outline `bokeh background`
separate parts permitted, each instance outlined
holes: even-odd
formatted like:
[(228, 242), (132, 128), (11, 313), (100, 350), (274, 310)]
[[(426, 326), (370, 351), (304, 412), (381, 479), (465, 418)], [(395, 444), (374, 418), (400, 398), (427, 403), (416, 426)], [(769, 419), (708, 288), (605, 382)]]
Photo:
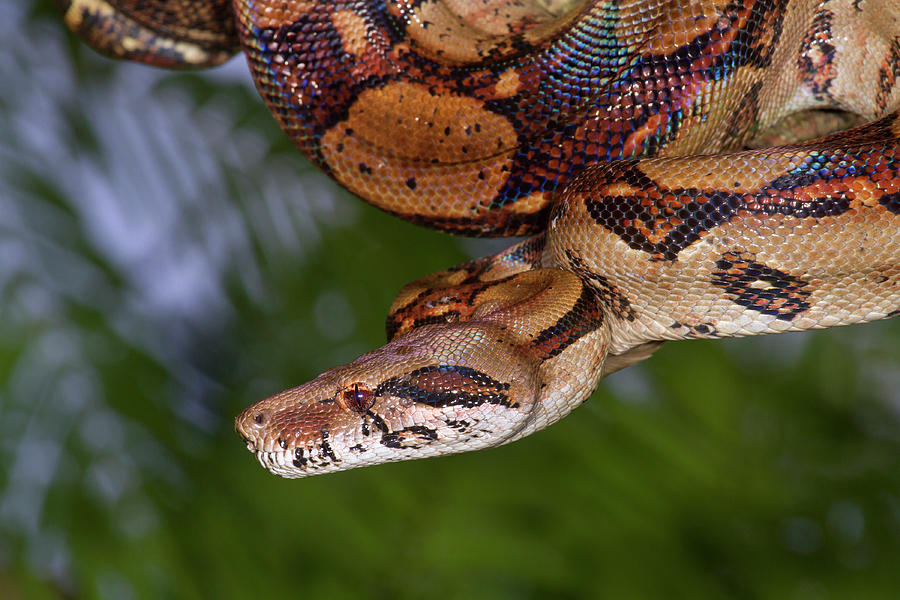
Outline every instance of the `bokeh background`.
[(288, 143), (254, 92), (241, 57), (210, 73), (169, 73), (101, 58), (64, 33), (52, 4), (0, 0), (0, 598), (636, 598), (898, 598), (900, 583), (900, 319), (831, 331), (743, 340), (669, 343), (650, 360), (605, 380), (589, 402), (555, 427), (507, 447), (473, 454), (388, 465), (295, 481), (277, 479), (259, 467), (232, 430), (232, 419), (244, 406), (384, 343), (384, 312), (398, 289), (409, 280), (503, 246), (503, 242), (454, 239), (401, 223), (361, 203), (316, 172)]

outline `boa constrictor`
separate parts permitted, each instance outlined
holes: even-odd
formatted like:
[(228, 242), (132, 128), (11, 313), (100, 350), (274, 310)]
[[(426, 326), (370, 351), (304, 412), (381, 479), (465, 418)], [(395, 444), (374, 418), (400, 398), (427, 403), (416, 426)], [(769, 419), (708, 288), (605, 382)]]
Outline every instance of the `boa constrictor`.
[[(502, 252), (426, 277), (403, 288), (388, 316), (388, 345), (255, 405), (238, 416), (235, 428), (265, 468), (295, 478), (385, 462), (473, 450), (508, 443), (553, 424), (585, 400), (604, 375), (648, 357), (664, 340), (752, 335), (845, 325), (896, 316), (900, 310), (900, 85), (900, 4), (895, 0), (401, 0), (363, 1), (243, 0), (68, 0), (67, 24), (107, 54), (170, 66), (202, 66), (223, 61), (240, 46), (246, 54), (259, 90), (283, 128), (311, 160), (349, 189), (400, 218), (457, 234), (534, 236)], [(853, 129), (805, 141), (853, 125)]]

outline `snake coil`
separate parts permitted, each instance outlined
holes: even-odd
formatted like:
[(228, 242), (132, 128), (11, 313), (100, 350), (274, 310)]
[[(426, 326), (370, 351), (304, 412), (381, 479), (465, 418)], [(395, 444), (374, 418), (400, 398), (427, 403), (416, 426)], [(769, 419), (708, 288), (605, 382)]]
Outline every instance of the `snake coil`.
[(605, 375), (648, 357), (665, 340), (743, 336), (837, 326), (891, 317), (900, 312), (900, 85), (900, 4), (895, 0), (480, 0), (305, 1), (301, 0), (70, 0), (65, 6), (67, 24), (101, 52), (163, 66), (205, 66), (221, 62), (239, 48), (245, 53), (262, 97), (289, 136), (323, 171), (374, 205), (411, 222), (459, 234), (533, 236), (504, 251), (423, 278), (403, 288), (389, 311), (388, 345), (248, 408), (237, 418), (236, 429), (266, 469), (290, 478), (391, 461), (453, 453), (504, 444), (549, 426), (583, 402)]

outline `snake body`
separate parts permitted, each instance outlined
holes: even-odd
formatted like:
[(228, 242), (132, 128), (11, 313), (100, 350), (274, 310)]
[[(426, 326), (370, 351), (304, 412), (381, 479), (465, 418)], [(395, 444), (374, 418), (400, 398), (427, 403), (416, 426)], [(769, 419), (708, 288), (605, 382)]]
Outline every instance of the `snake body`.
[(388, 345), (246, 409), (236, 420), (236, 429), (264, 467), (282, 476), (297, 477), (386, 462), (473, 450), (517, 440), (562, 418), (586, 399), (604, 375), (648, 357), (664, 340), (742, 336), (836, 326), (891, 317), (900, 313), (900, 85), (900, 3), (890, 0), (621, 0), (520, 2), (511, 0), (277, 1), (192, 2), (71, 0), (66, 22), (93, 45), (111, 55), (167, 65), (200, 66), (220, 62), (239, 46), (248, 58), (258, 89), (285, 131), (313, 162), (365, 200), (406, 220), (454, 233), (533, 236), (502, 252), (431, 275), (405, 286), (389, 310)]

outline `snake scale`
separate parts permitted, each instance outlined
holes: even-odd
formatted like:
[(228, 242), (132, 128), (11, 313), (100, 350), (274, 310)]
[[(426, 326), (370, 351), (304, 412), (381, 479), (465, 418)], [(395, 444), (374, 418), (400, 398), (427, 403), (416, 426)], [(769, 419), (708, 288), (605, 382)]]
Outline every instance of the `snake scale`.
[(173, 68), (215, 65), (243, 49), (260, 93), (284, 130), (317, 166), (368, 202), (406, 220), (455, 234), (532, 236), (506, 250), (423, 278), (404, 287), (389, 310), (388, 345), (248, 408), (236, 420), (237, 431), (265, 468), (284, 477), (300, 477), (373, 464), (473, 450), (511, 442), (556, 422), (585, 400), (605, 375), (648, 357), (665, 340), (741, 336), (829, 327), (896, 316), (900, 310), (900, 4), (895, 0), (371, 0), (349, 1), (259, 0), (70, 0), (64, 3), (66, 23), (100, 52)]

